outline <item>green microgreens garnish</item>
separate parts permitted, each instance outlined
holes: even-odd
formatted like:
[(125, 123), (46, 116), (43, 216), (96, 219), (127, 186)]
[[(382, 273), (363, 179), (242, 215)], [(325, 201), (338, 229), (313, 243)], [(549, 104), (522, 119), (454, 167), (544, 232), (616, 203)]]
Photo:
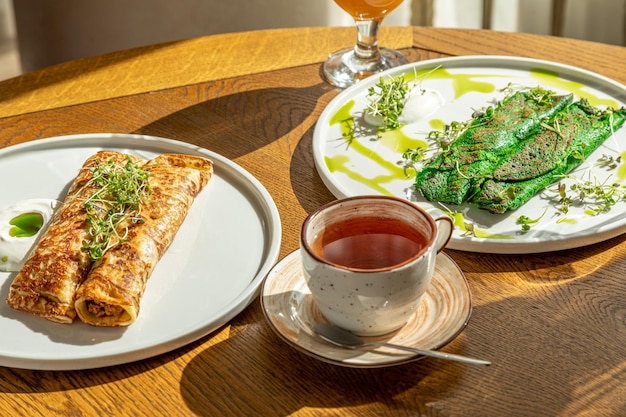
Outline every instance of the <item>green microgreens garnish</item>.
[(550, 104), (556, 92), (543, 87), (539, 86), (533, 88), (521, 85), (515, 84), (511, 82), (504, 87), (500, 90), (505, 93), (504, 100), (510, 97), (519, 91), (527, 91), (527, 99), (533, 101), (541, 106)]
[(463, 224), (464, 232), (460, 235), (464, 237), (467, 236), (476, 237), (476, 233), (475, 231), (474, 224), (473, 223), (465, 222)]
[(379, 82), (368, 89), (368, 94), (369, 102), (364, 110), (372, 116), (381, 118), (380, 130), (392, 130), (400, 127), (400, 123), (399, 118), (404, 108), (406, 100), (411, 89), (408, 83), (403, 76), (392, 78), (387, 81), (381, 76)]
[(621, 156), (619, 156), (615, 157), (610, 155), (605, 155), (603, 154), (601, 158), (599, 158), (595, 165), (595, 166), (602, 167), (609, 169), (616, 169), (621, 162)]
[(557, 135), (557, 136), (562, 137), (562, 134), (558, 118), (555, 118), (552, 125), (548, 124), (547, 122), (543, 121), (540, 122), (540, 126), (547, 130), (551, 131)]
[(427, 149), (422, 147), (417, 148), (409, 148), (402, 154), (402, 158), (404, 162), (404, 172), (405, 176), (409, 177), (408, 169), (412, 169), (416, 171), (419, 169), (416, 167), (417, 163), (425, 159)]
[(94, 193), (85, 200), (84, 205), (87, 215), (90, 239), (83, 241), (83, 250), (89, 253), (90, 257), (94, 261), (100, 259), (107, 250), (125, 240), (130, 225), (143, 222), (140, 212), (140, 204), (149, 200), (151, 192), (148, 182), (149, 173), (143, 170), (128, 157), (125, 164), (121, 165), (112, 160), (105, 162), (96, 162), (90, 169), (92, 177), (82, 188), (95, 187)]
[(344, 128), (343, 130), (342, 128), (342, 135), (345, 140), (347, 145), (349, 146), (355, 138), (355, 123), (353, 118), (347, 118), (349, 119), (342, 120), (341, 123)]
[(585, 180), (572, 175), (562, 177), (574, 181), (569, 187), (560, 181), (552, 191), (558, 193), (559, 197), (557, 210), (562, 214), (567, 214), (571, 206), (576, 205), (585, 207), (584, 214), (594, 216), (604, 212), (608, 212), (618, 202), (626, 199), (626, 185), (606, 182), (600, 183), (590, 172)]
[(532, 226), (537, 224), (545, 214), (547, 211), (547, 207), (542, 214), (538, 218), (532, 219), (529, 217), (525, 215), (519, 216), (516, 221), (516, 223), (521, 225), (522, 231), (522, 233), (529, 231)]
[(535, 87), (537, 88), (532, 88), (528, 90), (528, 99), (535, 101), (539, 105), (548, 105), (552, 102), (555, 92), (551, 90), (546, 89), (542, 87)]
[(439, 148), (444, 151), (448, 149), (451, 144), (472, 124), (472, 119), (465, 122), (461, 122), (453, 121), (449, 124), (445, 125), (443, 130), (434, 130), (429, 132), (427, 138), (434, 141)]

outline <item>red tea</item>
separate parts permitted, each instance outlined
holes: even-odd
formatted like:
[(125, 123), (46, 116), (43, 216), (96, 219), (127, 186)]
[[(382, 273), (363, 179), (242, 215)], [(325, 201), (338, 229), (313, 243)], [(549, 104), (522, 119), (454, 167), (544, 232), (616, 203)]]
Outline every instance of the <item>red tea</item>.
[(355, 217), (327, 226), (322, 234), (310, 245), (317, 255), (334, 264), (357, 269), (376, 269), (385, 268), (400, 264), (417, 255), (427, 245), (427, 238), (418, 230), (401, 220), (376, 217)]

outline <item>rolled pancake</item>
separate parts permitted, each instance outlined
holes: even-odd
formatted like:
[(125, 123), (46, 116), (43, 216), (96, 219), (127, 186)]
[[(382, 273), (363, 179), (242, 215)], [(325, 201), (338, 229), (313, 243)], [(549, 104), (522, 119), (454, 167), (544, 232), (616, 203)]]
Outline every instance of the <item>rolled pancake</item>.
[(141, 211), (142, 222), (131, 227), (125, 240), (107, 251), (93, 266), (87, 277), (77, 292), (75, 307), (79, 317), (83, 322), (98, 326), (127, 326), (135, 321), (139, 313), (141, 299), (148, 281), (155, 267), (171, 243), (184, 220), (196, 196), (208, 182), (213, 172), (212, 162), (204, 158), (186, 155), (163, 154), (148, 162), (142, 169), (149, 172), (149, 182), (152, 194), (149, 202), (142, 204)]
[[(92, 176), (90, 169), (95, 163), (111, 160), (123, 163), (129, 155), (115, 152), (101, 151), (87, 159), (69, 189), (66, 198), (35, 245), (24, 265), (13, 281), (6, 301), (11, 308), (44, 317), (52, 321), (63, 323), (71, 323), (76, 317), (74, 305), (76, 291), (93, 264), (88, 253), (82, 250), (83, 242), (89, 235), (89, 227), (86, 221), (87, 215), (84, 205), (85, 199), (92, 195), (96, 187), (85, 186)], [(139, 158), (131, 157), (135, 162), (144, 161)]]

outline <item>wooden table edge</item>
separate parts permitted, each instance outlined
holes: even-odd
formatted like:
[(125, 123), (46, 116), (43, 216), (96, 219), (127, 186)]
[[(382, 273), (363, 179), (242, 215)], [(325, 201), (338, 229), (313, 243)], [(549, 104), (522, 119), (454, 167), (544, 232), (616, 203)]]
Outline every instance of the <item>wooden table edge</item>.
[[(0, 82), (0, 117), (4, 117), (108, 99), (229, 78), (323, 62), (329, 53), (353, 44), (356, 40), (356, 29), (352, 27), (308, 27), (298, 28), (264, 30), (213, 35), (152, 45), (119, 51), (60, 64), (28, 73)], [(411, 27), (381, 27), (380, 40), (390, 48), (407, 48), (411, 46), (413, 37)]]

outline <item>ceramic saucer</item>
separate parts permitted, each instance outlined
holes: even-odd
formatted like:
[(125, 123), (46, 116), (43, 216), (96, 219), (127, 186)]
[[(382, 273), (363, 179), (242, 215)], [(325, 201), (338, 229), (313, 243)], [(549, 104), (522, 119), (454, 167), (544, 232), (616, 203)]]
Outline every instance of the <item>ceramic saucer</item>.
[[(316, 336), (313, 327), (316, 322), (328, 322), (322, 315), (315, 304), (302, 274), (300, 252), (296, 250), (277, 263), (266, 277), (261, 292), (261, 301), (264, 314), (274, 331), (285, 341), (296, 349), (320, 360), (342, 366), (360, 368), (384, 367), (408, 362), (424, 356), (383, 348), (363, 350), (350, 350), (334, 346)], [(420, 305), (410, 320), (399, 330), (383, 336), (369, 338), (365, 340), (378, 340), (425, 349), (438, 349), (450, 342), (465, 328), (471, 315), (472, 305), (470, 289), (464, 274), (452, 259), (444, 253), (440, 253), (437, 258), (435, 272), (430, 287), (422, 298)]]

